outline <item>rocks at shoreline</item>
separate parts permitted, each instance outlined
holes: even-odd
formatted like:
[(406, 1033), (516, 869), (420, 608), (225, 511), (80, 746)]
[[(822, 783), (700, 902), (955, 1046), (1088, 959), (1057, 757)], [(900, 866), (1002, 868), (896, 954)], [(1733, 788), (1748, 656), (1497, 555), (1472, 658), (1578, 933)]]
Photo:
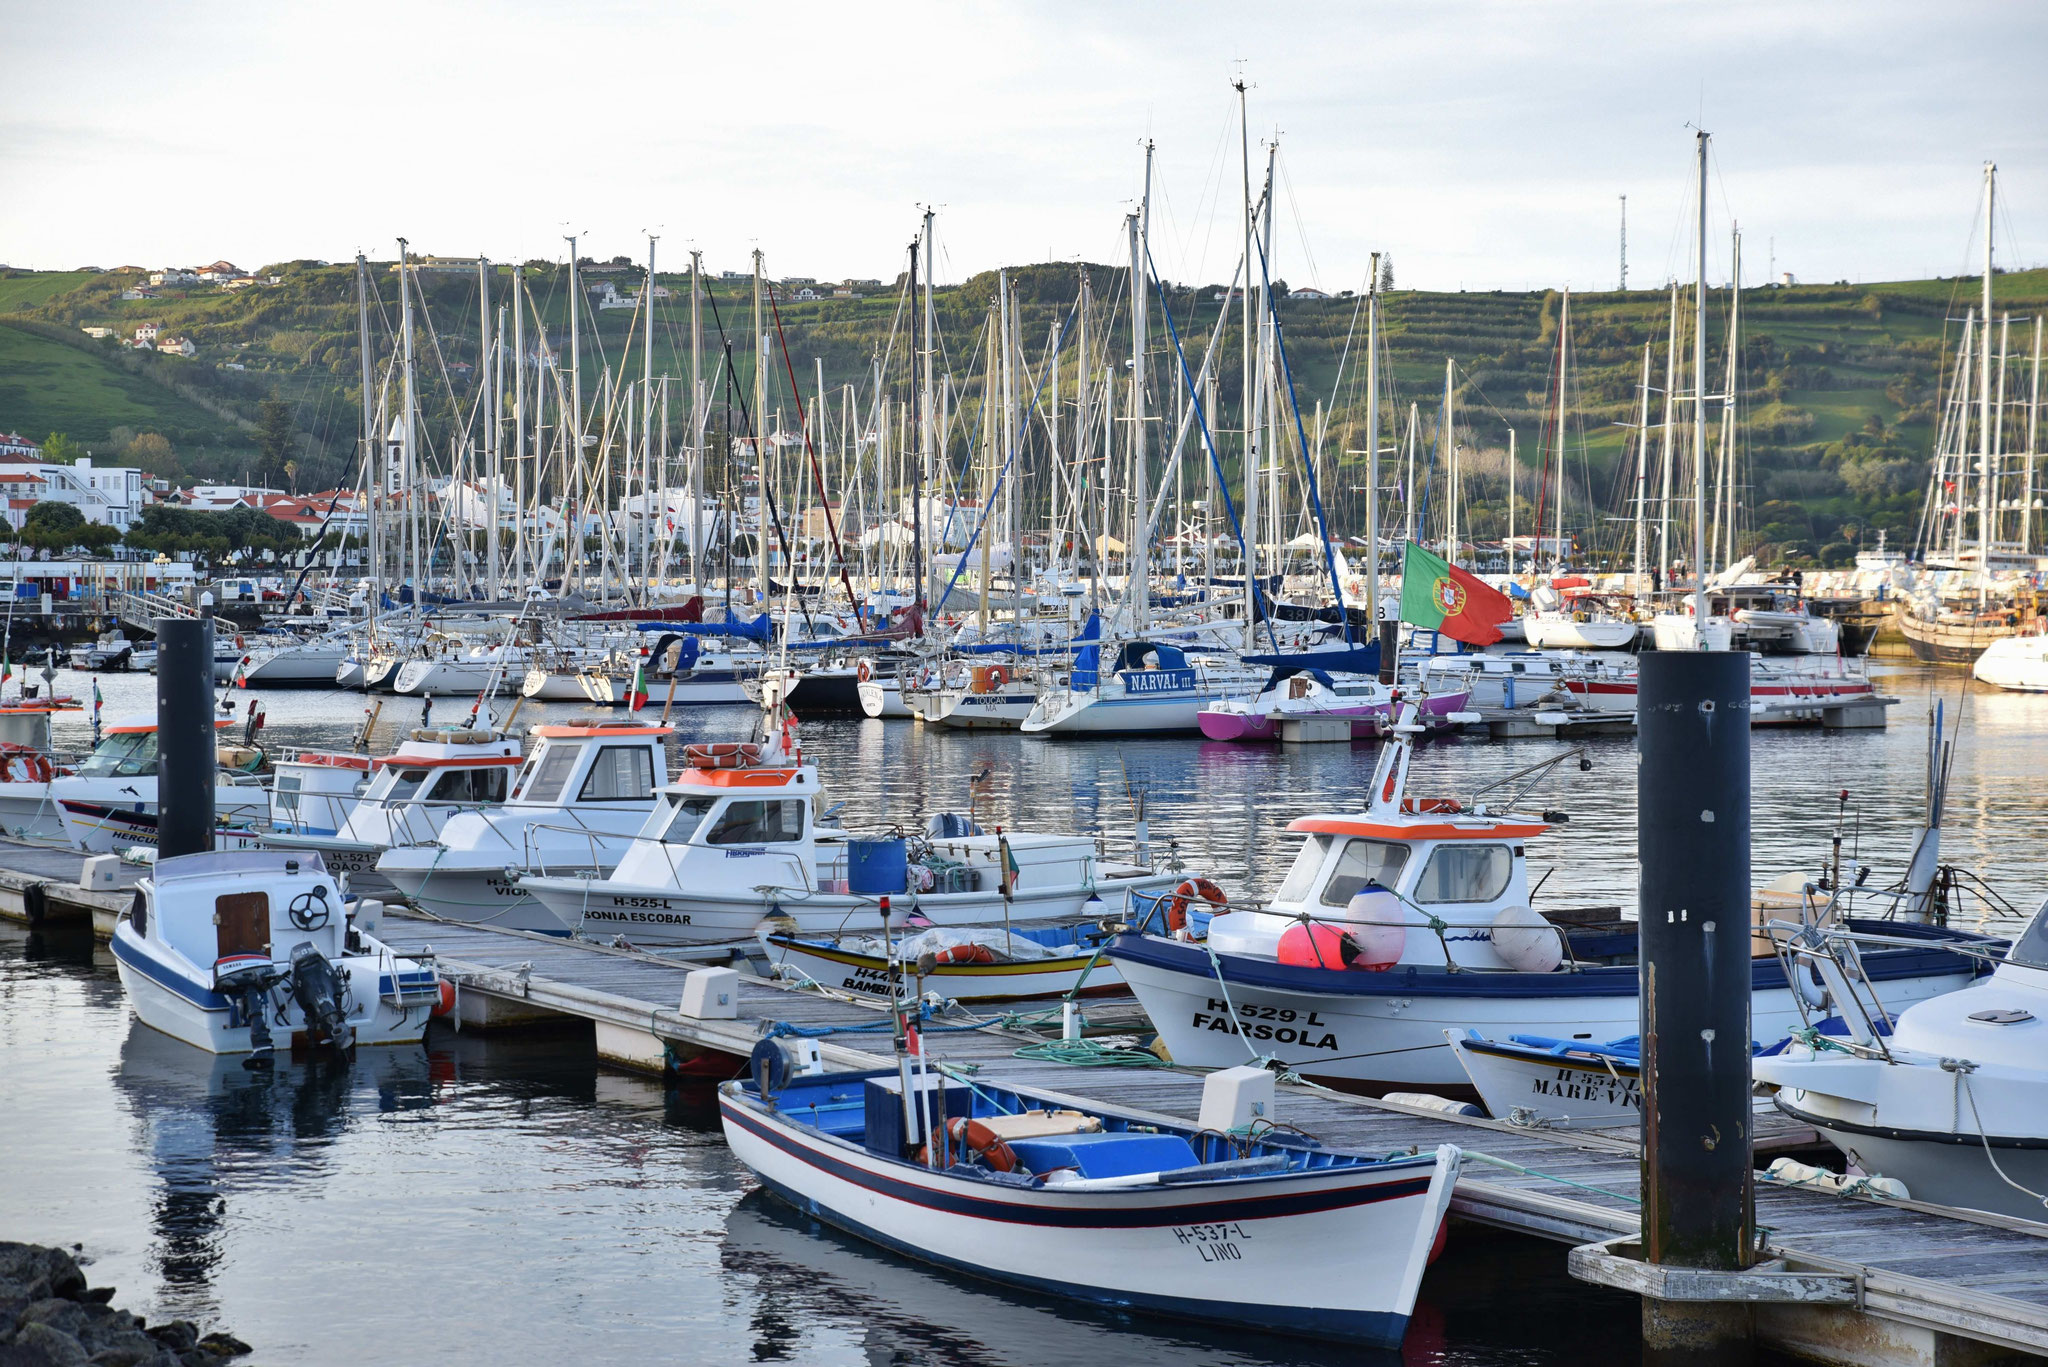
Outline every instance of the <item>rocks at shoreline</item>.
[(248, 1345), (221, 1331), (201, 1336), (193, 1324), (180, 1320), (149, 1327), (139, 1317), (112, 1307), (113, 1287), (92, 1288), (71, 1253), (62, 1249), (0, 1241), (0, 1367), (217, 1367), (251, 1351)]

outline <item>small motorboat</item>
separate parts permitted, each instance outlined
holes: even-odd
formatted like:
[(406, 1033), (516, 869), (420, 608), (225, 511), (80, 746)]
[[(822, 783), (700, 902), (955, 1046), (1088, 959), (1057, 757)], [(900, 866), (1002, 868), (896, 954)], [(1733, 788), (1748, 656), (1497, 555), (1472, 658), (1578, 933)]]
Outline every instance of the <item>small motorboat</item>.
[(122, 984), (137, 1018), (154, 1029), (215, 1054), (246, 1054), (260, 1067), (279, 1045), (334, 1049), (418, 1041), (430, 1016), (445, 1006), (441, 979), (432, 964), (396, 956), (343, 902), (341, 889), (316, 857), (261, 851), (200, 853), (161, 860), (138, 885), (134, 903), (117, 923), (112, 946)]
[(2010, 691), (2039, 693), (2048, 692), (2048, 619), (2038, 618), (2023, 633), (2002, 638), (1990, 643), (1972, 666), (1972, 675), (1977, 681)]
[(1783, 1113), (1814, 1128), (1866, 1173), (1898, 1179), (1915, 1199), (2048, 1222), (2048, 1068), (2043, 1062), (2048, 1035), (2048, 898), (2044, 902), (1988, 976), (1970, 986), (1907, 1006), (1886, 1033), (1878, 1001), (1893, 1002), (1856, 979), (1854, 969), (1893, 943), (1891, 935), (1774, 927), (1788, 956), (1813, 966), (1849, 1026), (1844, 1037), (1824, 1037), (1819, 1030), (1801, 1031), (1778, 1056), (1756, 1060), (1754, 1077), (1777, 1087), (1776, 1104)]
[(767, 1040), (756, 1052), (755, 1077), (720, 1086), (720, 1114), (728, 1144), (773, 1194), (829, 1225), (913, 1258), (1025, 1290), (1127, 1310), (1391, 1348), (1399, 1346), (1451, 1197), (1462, 1156), (1453, 1145), (1413, 1156), (1377, 1158), (1330, 1151), (1308, 1136), (1257, 1123), (1225, 1133), (1104, 1106), (1074, 1109), (1069, 1101), (979, 1076), (970, 1085), (937, 1071), (918, 1077), (909, 1070), (790, 1077), (781, 1041)]
[(1198, 714), (1203, 735), (1212, 740), (1236, 742), (1271, 742), (1289, 737), (1289, 723), (1337, 722), (1347, 724), (1351, 739), (1377, 738), (1391, 725), (1392, 715), (1404, 696), (1415, 700), (1418, 716), (1427, 727), (1452, 727), (1466, 712), (1471, 692), (1461, 688), (1435, 694), (1409, 692), (1368, 677), (1303, 668), (1282, 668), (1259, 692), (1210, 704)]
[[(157, 841), (157, 719), (152, 712), (121, 717), (107, 727), (99, 745), (67, 775), (57, 775), (45, 784), (45, 797), (61, 821), (63, 836), (77, 849), (99, 854), (134, 845), (153, 847)], [(245, 769), (253, 756), (260, 769), (262, 751), (253, 744), (253, 731), (242, 745), (222, 744), (218, 752), (222, 762), (215, 789), (216, 820), (229, 843), (251, 843), (250, 832), (269, 815), (269, 798), (258, 775)], [(233, 717), (216, 717), (213, 724), (217, 733), (235, 725)]]
[[(1094, 922), (1003, 926), (909, 928), (893, 944), (895, 956), (927, 990), (961, 1002), (1012, 1001), (1127, 992), (1122, 977), (1102, 952), (1114, 932)], [(857, 993), (887, 996), (898, 987), (889, 938), (878, 934), (806, 935), (765, 922), (757, 936), (775, 975)]]

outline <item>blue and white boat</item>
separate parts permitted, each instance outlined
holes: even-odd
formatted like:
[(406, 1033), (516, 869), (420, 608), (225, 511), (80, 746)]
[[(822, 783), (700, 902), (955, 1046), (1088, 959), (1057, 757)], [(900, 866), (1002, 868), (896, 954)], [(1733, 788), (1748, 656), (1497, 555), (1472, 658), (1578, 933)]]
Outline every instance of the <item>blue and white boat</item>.
[(295, 856), (278, 851), (188, 854), (159, 861), (116, 926), (112, 947), (125, 993), (141, 1023), (215, 1054), (250, 1054), (260, 1065), (280, 1045), (337, 1048), (418, 1041), (431, 1015), (443, 1006), (443, 985), (433, 965), (398, 956), (344, 907), (340, 888), (315, 855)]
[(934, 1074), (903, 1086), (903, 1072), (853, 1073), (780, 1079), (757, 1062), (757, 1078), (723, 1084), (718, 1097), (726, 1141), (772, 1193), (823, 1222), (910, 1257), (1022, 1289), (1111, 1307), (1392, 1348), (1400, 1343), (1453, 1190), (1462, 1154), (1454, 1146), (1386, 1160), (1331, 1152), (1305, 1136), (1269, 1129), (1253, 1138), (1169, 1124), (1106, 1106), (1066, 1110), (1067, 1100), (978, 1079), (971, 1085)]
[(1268, 674), (1219, 656), (1191, 656), (1179, 646), (1140, 638), (1117, 645), (1110, 668), (1100, 668), (1101, 645), (1083, 645), (1070, 671), (1052, 675), (1019, 729), (1028, 734), (1197, 732), (1201, 709), (1226, 698), (1258, 690)]
[[(1108, 949), (1178, 1065), (1217, 1067), (1271, 1059), (1320, 1082), (1362, 1089), (1465, 1089), (1468, 1081), (1444, 1034), (1471, 1028), (1494, 1040), (1522, 1033), (1578, 1042), (1615, 1039), (1638, 1030), (1639, 997), (1636, 926), (1617, 913), (1554, 922), (1532, 908), (1525, 845), (1553, 829), (1554, 819), (1449, 799), (1410, 800), (1402, 796), (1417, 725), (1410, 705), (1380, 757), (1364, 812), (1304, 815), (1288, 828), (1306, 838), (1289, 874), (1267, 907), (1216, 916), (1203, 946), (1154, 935), (1120, 935)], [(1897, 943), (1861, 955), (1861, 970), (1893, 1011), (1967, 985), (1980, 970), (1951, 947), (1983, 938), (1933, 925), (1881, 922)], [(1791, 981), (1777, 956), (1752, 960), (1752, 1032), (1759, 1040), (1781, 1039), (1805, 1023)]]

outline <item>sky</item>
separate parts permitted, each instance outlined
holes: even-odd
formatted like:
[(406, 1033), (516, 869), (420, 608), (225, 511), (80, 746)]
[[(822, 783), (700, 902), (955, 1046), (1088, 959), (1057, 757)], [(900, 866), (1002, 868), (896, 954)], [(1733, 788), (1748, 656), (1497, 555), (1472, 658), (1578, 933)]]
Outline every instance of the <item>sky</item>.
[(1218, 282), (1234, 270), (1243, 179), (1235, 77), (1246, 80), (1253, 180), (1277, 142), (1274, 276), (1332, 291), (1359, 287), (1375, 249), (1392, 255), (1397, 286), (1435, 289), (1614, 288), (1625, 194), (1630, 285), (1692, 275), (1694, 126), (1710, 131), (1710, 279), (1725, 282), (1730, 225), (1743, 228), (1745, 283), (1787, 270), (1803, 281), (1903, 279), (1977, 271), (1983, 161), (1999, 163), (1998, 259), (2011, 266), (2048, 262), (2048, 5), (1896, 0), (1668, 3), (1065, 3), (823, 4), (352, 0), (352, 4), (0, 0), (0, 263), (38, 268), (391, 257), (401, 235), (420, 253), (562, 260), (571, 231), (588, 257), (644, 256), (652, 232), (664, 271), (702, 249), (708, 270), (745, 269), (757, 247), (771, 276), (894, 277), (926, 204), (937, 209), (941, 283), (1005, 263), (1124, 259), (1124, 217), (1142, 194), (1145, 140), (1154, 142), (1152, 253), (1163, 277)]

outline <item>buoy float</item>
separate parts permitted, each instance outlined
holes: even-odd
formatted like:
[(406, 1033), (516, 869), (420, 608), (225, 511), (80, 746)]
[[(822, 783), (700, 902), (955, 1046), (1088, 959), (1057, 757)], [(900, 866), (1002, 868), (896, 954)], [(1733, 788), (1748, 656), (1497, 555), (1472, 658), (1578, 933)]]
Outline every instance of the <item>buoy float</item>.
[(446, 979), (441, 979), (438, 984), (438, 1001), (432, 1012), (433, 1017), (446, 1017), (452, 1015), (456, 1008), (456, 989), (454, 983)]

